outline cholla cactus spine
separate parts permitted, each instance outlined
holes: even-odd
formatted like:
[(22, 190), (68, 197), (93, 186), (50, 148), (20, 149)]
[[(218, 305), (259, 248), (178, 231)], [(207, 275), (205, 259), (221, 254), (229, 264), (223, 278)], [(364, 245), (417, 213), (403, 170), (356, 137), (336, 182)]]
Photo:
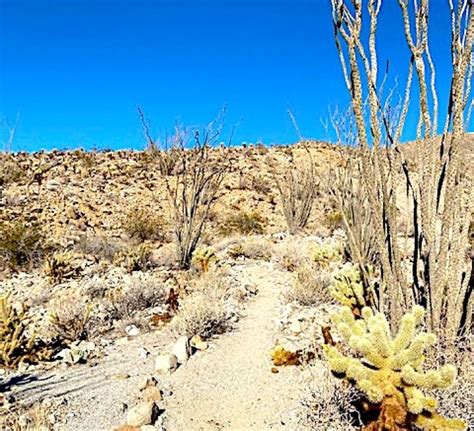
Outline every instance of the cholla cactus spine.
[[(392, 337), (386, 317), (381, 313), (375, 313), (368, 307), (362, 308), (361, 319), (356, 319), (350, 307), (345, 305), (339, 312), (332, 316), (333, 323), (350, 348), (360, 354), (362, 358), (346, 356), (333, 346), (325, 345), (325, 351), (331, 370), (354, 382), (372, 404), (378, 404), (389, 398), (395, 399), (397, 403), (414, 416), (414, 424), (432, 429), (445, 429), (449, 425), (450, 429), (464, 429), (465, 425), (463, 421), (443, 418), (436, 413), (436, 400), (424, 394), (423, 389), (445, 388), (453, 383), (456, 375), (455, 366), (448, 364), (437, 370), (423, 371), (424, 353), (427, 347), (436, 343), (436, 336), (417, 330), (423, 319), (425, 311), (422, 307), (416, 306), (402, 318), (399, 330), (395, 337)], [(436, 428), (443, 424), (444, 428)]]

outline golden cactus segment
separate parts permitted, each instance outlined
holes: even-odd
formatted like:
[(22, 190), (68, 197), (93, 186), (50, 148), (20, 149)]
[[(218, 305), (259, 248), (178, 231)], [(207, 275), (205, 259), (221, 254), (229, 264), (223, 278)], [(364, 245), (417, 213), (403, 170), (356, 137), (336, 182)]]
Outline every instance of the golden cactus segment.
[(212, 262), (216, 262), (218, 259), (215, 253), (215, 250), (211, 247), (202, 247), (204, 248), (199, 248), (194, 251), (192, 259), (192, 263), (196, 266), (203, 272), (207, 272), (209, 269)]
[[(356, 319), (351, 311), (350, 306), (345, 306), (332, 316), (332, 323), (351, 349), (357, 353), (354, 357), (341, 353), (336, 346), (325, 345), (324, 350), (331, 370), (338, 375), (354, 383), (366, 396), (370, 403), (380, 405), (389, 400), (394, 401), (413, 416), (413, 422), (430, 430), (447, 423), (456, 425), (453, 429), (464, 429), (464, 422), (446, 419), (436, 414), (436, 400), (424, 394), (423, 389), (443, 389), (452, 384), (456, 375), (456, 367), (448, 364), (436, 370), (423, 371), (424, 353), (428, 347), (436, 342), (436, 337), (432, 334), (420, 331), (418, 327), (423, 319), (424, 311), (420, 306), (415, 307), (403, 317), (397, 334), (393, 337), (386, 317), (381, 313), (375, 313), (366, 307), (361, 310), (362, 319)], [(463, 428), (455, 427), (463, 423)]]

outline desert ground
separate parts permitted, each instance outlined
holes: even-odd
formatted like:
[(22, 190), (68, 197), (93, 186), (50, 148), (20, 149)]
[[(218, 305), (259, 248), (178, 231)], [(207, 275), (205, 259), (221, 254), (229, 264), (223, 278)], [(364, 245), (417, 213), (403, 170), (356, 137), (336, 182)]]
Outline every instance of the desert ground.
[[(343, 342), (335, 330), (327, 337), (332, 315), (339, 307), (333, 293), (341, 280), (354, 287), (361, 284), (347, 248), (347, 238), (338, 209), (324, 182), (341, 166), (340, 148), (328, 143), (306, 142), (278, 147), (253, 146), (228, 148), (224, 159), (220, 159), (224, 149), (212, 149), (209, 156), (217, 164), (230, 162), (188, 268), (179, 268), (174, 212), (167, 185), (179, 172), (163, 175), (160, 159), (151, 151), (81, 151), (2, 154), (2, 184), (0, 205), (2, 269), (0, 273), (2, 340), (2, 367), (0, 373), (2, 429), (11, 430), (339, 430), (360, 429), (371, 422), (360, 414), (361, 393), (330, 372), (325, 345), (342, 346)], [(470, 337), (448, 352), (437, 346), (427, 355), (429, 365), (454, 361), (460, 375), (447, 390), (429, 389), (437, 397), (439, 414), (464, 420), (465, 426), (474, 426), (473, 398), (474, 374)], [(311, 175), (312, 204), (305, 227), (289, 234), (280, 187), (289, 166), (300, 166), (309, 160), (318, 172)]]

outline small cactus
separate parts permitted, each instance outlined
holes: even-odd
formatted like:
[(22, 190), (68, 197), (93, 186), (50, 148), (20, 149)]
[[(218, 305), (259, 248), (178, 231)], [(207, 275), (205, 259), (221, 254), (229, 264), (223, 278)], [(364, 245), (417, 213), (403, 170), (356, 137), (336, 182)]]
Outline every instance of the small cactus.
[(36, 342), (36, 339), (34, 335), (28, 333), (29, 320), (27, 307), (23, 305), (19, 310), (11, 305), (9, 293), (0, 295), (0, 366), (8, 368), (15, 368), (20, 362), (36, 362), (39, 360), (46, 360), (51, 358), (53, 351), (46, 346)]
[(318, 245), (313, 246), (311, 258), (317, 264), (322, 267), (328, 267), (332, 263), (336, 262), (337, 263), (342, 261), (343, 253), (342, 245), (337, 243), (336, 244), (325, 242), (325, 243)]
[(204, 272), (208, 271), (212, 262), (216, 262), (218, 260), (214, 249), (210, 247), (202, 247), (204, 248), (199, 248), (194, 251), (193, 255), (192, 262), (195, 266), (199, 268), (200, 271)]
[(434, 334), (419, 331), (417, 327), (421, 324), (425, 311), (422, 307), (416, 306), (402, 318), (398, 333), (393, 338), (386, 317), (381, 313), (375, 313), (368, 307), (361, 308), (361, 319), (356, 319), (350, 307), (346, 306), (332, 317), (333, 324), (352, 350), (357, 351), (360, 357), (352, 357), (340, 352), (336, 346), (328, 345), (324, 346), (330, 369), (338, 376), (343, 377), (354, 383), (365, 395), (371, 405), (371, 410), (379, 408), (380, 413), (370, 430), (383, 429), (407, 429), (412, 424), (425, 429), (448, 429), (452, 430), (465, 429), (464, 421), (456, 419), (447, 419), (436, 413), (436, 400), (422, 392), (427, 389), (443, 389), (452, 384), (456, 375), (456, 368), (452, 365), (445, 365), (437, 370), (423, 371), (424, 353), (427, 347), (437, 342)]
[(59, 283), (65, 279), (74, 277), (78, 275), (80, 271), (80, 267), (74, 263), (74, 253), (70, 251), (64, 251), (62, 252), (56, 252), (46, 259), (43, 269), (46, 276), (50, 278), (54, 283)]
[(141, 244), (121, 252), (116, 255), (114, 262), (124, 267), (128, 272), (139, 271), (146, 269), (149, 264), (150, 257), (151, 251), (150, 247), (146, 244)]
[(329, 291), (331, 296), (341, 305), (350, 307), (355, 316), (360, 316), (362, 308), (369, 305), (369, 296), (370, 292), (364, 286), (359, 269), (355, 266), (346, 266), (335, 274)]

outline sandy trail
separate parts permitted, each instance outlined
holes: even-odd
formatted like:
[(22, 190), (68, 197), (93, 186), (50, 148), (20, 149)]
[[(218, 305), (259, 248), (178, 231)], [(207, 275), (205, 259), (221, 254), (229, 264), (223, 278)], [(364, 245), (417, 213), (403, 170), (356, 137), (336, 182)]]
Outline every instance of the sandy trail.
[(274, 346), (275, 321), (278, 317), (281, 293), (289, 284), (289, 274), (276, 270), (272, 264), (259, 262), (244, 269), (241, 276), (257, 286), (258, 294), (247, 307), (246, 317), (242, 319), (234, 332), (224, 335), (217, 341), (215, 350), (202, 352), (192, 357), (186, 366), (176, 372), (170, 378), (174, 392), (167, 405), (166, 430), (296, 430), (293, 411), (298, 405), (298, 371), (295, 367), (281, 368), (279, 373), (275, 374), (271, 372), (272, 365), (269, 353)]

